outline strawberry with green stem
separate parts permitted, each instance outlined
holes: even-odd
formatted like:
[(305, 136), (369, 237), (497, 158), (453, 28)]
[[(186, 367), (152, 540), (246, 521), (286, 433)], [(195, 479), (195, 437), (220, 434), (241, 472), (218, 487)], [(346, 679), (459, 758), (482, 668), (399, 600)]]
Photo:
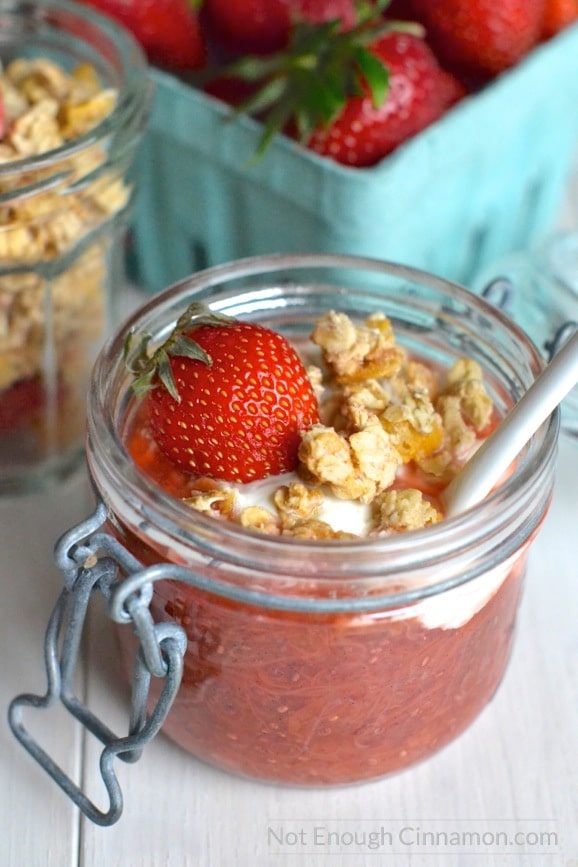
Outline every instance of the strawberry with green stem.
[(377, 0), (373, 3), (359, 3), (356, 25), (344, 30), (339, 19), (318, 25), (302, 22), (294, 26), (288, 50), (265, 57), (246, 57), (232, 64), (226, 74), (207, 86), (208, 92), (227, 101), (229, 84), (232, 104), (248, 85), (252, 92), (236, 106), (237, 113), (248, 112), (262, 120), (264, 126), (257, 153), (261, 156), (277, 133), (284, 132), (298, 139), (308, 148), (342, 163), (357, 167), (373, 165), (409, 138), (433, 122), (466, 93), (464, 87), (441, 67), (430, 49), (421, 37), (422, 28), (410, 22), (384, 20), (383, 13), (388, 4), (387, 0)]
[(412, 34), (391, 31), (371, 45), (372, 55), (388, 69), (388, 82), (385, 97), (376, 100), (368, 87), (361, 94), (351, 96), (331, 122), (316, 127), (306, 141), (307, 147), (312, 151), (331, 158), (340, 163), (356, 167), (365, 167), (374, 165), (412, 137), (431, 125), (466, 94), (466, 89), (458, 80), (441, 68), (429, 46), (420, 38)]
[(297, 453), (302, 432), (319, 421), (317, 401), (304, 367), (295, 350), (283, 336), (261, 325), (229, 318), (193, 303), (179, 319), (170, 337), (155, 352), (149, 353), (150, 336), (144, 334), (134, 348), (134, 335), (129, 335), (126, 350), (127, 363), (136, 377), (132, 387), (146, 402), (152, 433), (161, 451), (177, 466), (185, 471), (229, 482), (244, 483), (294, 470), (298, 463)]

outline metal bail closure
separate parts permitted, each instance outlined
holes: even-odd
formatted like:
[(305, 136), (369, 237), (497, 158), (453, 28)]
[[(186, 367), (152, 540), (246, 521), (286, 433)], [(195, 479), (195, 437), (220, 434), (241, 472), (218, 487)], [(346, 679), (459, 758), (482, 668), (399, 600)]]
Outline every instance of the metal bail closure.
[(568, 320), (561, 325), (554, 334), (551, 340), (545, 343), (545, 351), (546, 349), (548, 359), (551, 360), (554, 356), (578, 328), (578, 321)]
[(497, 277), (487, 284), (481, 293), (482, 297), (499, 308), (506, 313), (510, 313), (515, 292), (515, 288), (511, 280), (506, 277)]
[[(44, 644), (47, 690), (44, 695), (22, 694), (12, 700), (8, 713), (9, 725), (19, 742), (90, 820), (102, 826), (112, 825), (120, 818), (123, 807), (122, 794), (114, 768), (115, 757), (129, 763), (138, 760), (145, 745), (157, 734), (163, 723), (181, 683), (186, 636), (181, 627), (172, 623), (154, 624), (149, 609), (153, 582), (159, 577), (167, 577), (164, 570), (157, 567), (145, 568), (109, 534), (99, 532), (106, 519), (106, 508), (100, 503), (92, 516), (66, 533), (55, 546), (55, 559), (64, 576), (64, 586), (48, 622)], [(114, 620), (133, 623), (141, 643), (134, 664), (130, 717), (127, 736), (117, 736), (76, 697), (72, 685), (85, 618), (91, 596), (97, 591), (104, 595)], [(106, 812), (98, 808), (28, 732), (22, 721), (23, 708), (47, 709), (57, 702), (61, 702), (72, 715), (104, 745), (100, 760), (100, 771), (110, 801)], [(166, 678), (163, 688), (153, 709), (147, 714), (147, 705), (151, 676)], [(126, 576), (130, 576), (132, 591), (120, 611), (114, 599)]]

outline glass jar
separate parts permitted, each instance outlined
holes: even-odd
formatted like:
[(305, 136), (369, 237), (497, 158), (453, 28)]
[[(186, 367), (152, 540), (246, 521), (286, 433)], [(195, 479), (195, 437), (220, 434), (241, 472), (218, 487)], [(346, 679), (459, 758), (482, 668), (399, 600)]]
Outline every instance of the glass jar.
[(93, 361), (112, 324), (118, 322), (118, 307), (124, 280), (124, 239), (134, 191), (131, 166), (149, 109), (150, 93), (145, 56), (130, 34), (113, 22), (79, 4), (63, 2), (16, 2), (0, 2), (0, 125), (0, 493), (16, 494), (44, 487), (68, 475), (83, 459), (86, 393)]
[[(169, 563), (168, 573), (158, 574), (150, 606), (154, 622), (180, 624), (187, 636), (182, 684), (164, 725), (164, 732), (192, 755), (235, 774), (271, 782), (309, 786), (345, 784), (381, 777), (424, 759), (457, 737), (488, 704), (503, 676), (510, 652), (528, 551), (544, 517), (551, 497), (559, 421), (557, 411), (525, 447), (510, 475), (486, 500), (464, 513), (427, 528), (393, 536), (327, 542), (266, 535), (193, 511), (163, 491), (136, 467), (123, 444), (123, 430), (134, 398), (123, 350), (128, 329), (152, 335), (151, 348), (164, 340), (190, 301), (204, 301), (214, 310), (273, 327), (299, 346), (311, 333), (314, 321), (329, 309), (341, 310), (357, 321), (380, 311), (390, 318), (399, 343), (433, 364), (447, 366), (464, 353), (480, 363), (497, 410), (505, 414), (533, 380), (543, 364), (539, 352), (517, 327), (488, 303), (457, 286), (418, 271), (373, 260), (331, 255), (290, 255), (250, 259), (200, 272), (149, 301), (107, 344), (96, 365), (89, 398), (87, 457), (94, 486), (106, 509), (109, 533), (144, 567)], [(137, 642), (131, 625), (117, 627), (122, 657), (127, 674), (132, 668)]]

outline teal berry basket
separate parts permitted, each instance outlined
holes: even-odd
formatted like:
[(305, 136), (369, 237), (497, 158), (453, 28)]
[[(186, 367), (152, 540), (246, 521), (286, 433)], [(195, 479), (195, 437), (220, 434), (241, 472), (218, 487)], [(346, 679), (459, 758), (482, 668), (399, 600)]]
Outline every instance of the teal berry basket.
[(467, 97), (442, 118), (371, 169), (348, 168), (311, 153), (284, 136), (278, 136), (261, 161), (252, 161), (261, 126), (249, 117), (232, 117), (229, 107), (169, 75), (153, 70), (156, 93), (151, 118), (139, 155), (140, 186), (132, 229), (129, 256), (133, 279), (152, 293), (202, 268), (238, 258), (272, 252), (339, 252), (371, 256), (417, 267), (467, 285), (482, 267), (511, 251), (525, 248), (550, 229), (561, 203), (578, 145), (578, 27), (572, 27), (538, 48), (522, 62), (475, 95)]

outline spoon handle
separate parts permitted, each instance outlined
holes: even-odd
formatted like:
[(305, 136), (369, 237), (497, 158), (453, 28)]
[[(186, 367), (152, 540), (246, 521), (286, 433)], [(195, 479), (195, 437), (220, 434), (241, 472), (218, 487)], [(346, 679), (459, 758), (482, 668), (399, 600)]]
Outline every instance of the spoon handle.
[(447, 487), (444, 493), (444, 500), (447, 516), (452, 516), (472, 506), (485, 497), (500, 480), (522, 448), (578, 381), (578, 327), (572, 335), (500, 424)]

